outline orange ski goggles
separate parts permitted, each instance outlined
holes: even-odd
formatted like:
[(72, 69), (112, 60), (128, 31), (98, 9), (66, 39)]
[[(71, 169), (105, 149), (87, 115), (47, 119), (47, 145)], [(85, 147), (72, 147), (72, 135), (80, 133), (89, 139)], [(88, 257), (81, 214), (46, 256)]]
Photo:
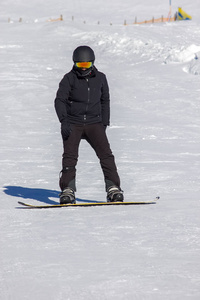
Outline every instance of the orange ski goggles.
[(75, 62), (75, 66), (79, 68), (83, 68), (87, 69), (91, 67), (92, 67), (92, 62)]

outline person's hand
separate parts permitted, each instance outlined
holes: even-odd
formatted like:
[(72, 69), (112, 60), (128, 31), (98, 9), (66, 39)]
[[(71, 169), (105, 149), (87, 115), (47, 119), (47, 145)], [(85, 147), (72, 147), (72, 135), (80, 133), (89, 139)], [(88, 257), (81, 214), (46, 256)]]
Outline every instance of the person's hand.
[(67, 120), (63, 120), (61, 124), (61, 133), (63, 140), (67, 140), (69, 137), (71, 132), (71, 128), (70, 124)]

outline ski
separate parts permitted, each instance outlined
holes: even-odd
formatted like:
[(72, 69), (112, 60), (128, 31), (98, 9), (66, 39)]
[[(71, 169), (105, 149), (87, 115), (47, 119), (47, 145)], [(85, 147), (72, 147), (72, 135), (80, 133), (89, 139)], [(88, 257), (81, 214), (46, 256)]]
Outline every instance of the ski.
[(50, 208), (75, 207), (82, 207), (101, 206), (123, 205), (141, 205), (156, 204), (157, 200), (161, 197), (156, 197), (155, 200), (151, 201), (145, 201), (121, 202), (90, 202), (71, 204), (62, 204), (44, 205), (35, 205), (29, 204), (19, 201), (18, 200), (18, 204), (24, 206), (24, 208), (35, 209), (43, 209)]

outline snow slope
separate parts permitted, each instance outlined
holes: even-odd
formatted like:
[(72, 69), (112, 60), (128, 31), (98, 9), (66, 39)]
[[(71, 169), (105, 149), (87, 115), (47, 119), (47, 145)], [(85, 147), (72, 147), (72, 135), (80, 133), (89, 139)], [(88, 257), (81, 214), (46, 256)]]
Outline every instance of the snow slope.
[[(15, 1), (1, 1), (0, 27), (1, 87), (0, 132), (1, 136), (0, 153), (1, 202), (0, 219), (1, 230), (0, 239), (0, 297), (5, 300), (26, 299), (56, 300), (65, 299), (100, 299), (153, 299), (200, 299), (200, 244), (199, 240), (200, 228), (199, 212), (200, 146), (199, 94), (200, 90), (200, 42), (199, 1), (172, 1), (174, 13), (179, 5), (193, 17), (192, 21), (137, 26), (133, 25), (123, 26), (124, 19), (130, 25), (136, 17), (142, 20), (168, 14), (168, 1), (153, 0), (131, 1), (96, 1), (49, 1), (44, 3), (39, 0), (29, 2), (21, 0)], [(111, 207), (41, 210), (37, 211), (20, 209), (17, 201), (41, 204), (58, 202), (58, 179), (61, 166), (62, 145), (59, 124), (54, 110), (53, 103), (58, 84), (62, 77), (72, 66), (71, 56), (74, 48), (83, 44), (90, 45), (96, 52), (96, 67), (107, 74), (111, 95), (111, 125), (107, 132), (116, 160), (126, 200), (151, 200), (158, 195), (162, 198), (156, 205), (131, 207)], [(90, 147), (83, 141), (81, 145), (77, 174), (77, 198), (81, 201), (93, 200), (100, 201), (105, 199), (104, 183), (98, 161)], [(62, 12), (64, 22), (45, 22), (51, 18), (57, 18)], [(22, 23), (17, 22), (22, 17)], [(11, 17), (11, 23), (6, 22)]]

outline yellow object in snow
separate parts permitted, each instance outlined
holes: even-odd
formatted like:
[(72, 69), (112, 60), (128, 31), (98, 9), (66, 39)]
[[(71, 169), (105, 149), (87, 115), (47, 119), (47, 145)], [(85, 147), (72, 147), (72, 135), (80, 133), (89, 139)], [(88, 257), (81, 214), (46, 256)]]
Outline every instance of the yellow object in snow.
[(191, 16), (186, 13), (186, 12), (182, 10), (183, 9), (179, 7), (178, 10), (178, 20), (190, 20), (193, 18)]

